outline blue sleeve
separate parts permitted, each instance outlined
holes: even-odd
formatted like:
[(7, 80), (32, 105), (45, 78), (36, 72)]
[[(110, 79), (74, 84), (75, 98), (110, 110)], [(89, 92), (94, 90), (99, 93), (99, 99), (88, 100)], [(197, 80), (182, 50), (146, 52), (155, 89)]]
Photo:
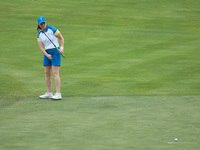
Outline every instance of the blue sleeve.
[(39, 38), (39, 34), (41, 33), (38, 33), (37, 36), (37, 38)]
[(51, 29), (52, 30), (54, 34), (55, 34), (55, 33), (58, 29), (54, 27), (50, 26), (48, 26), (50, 30)]

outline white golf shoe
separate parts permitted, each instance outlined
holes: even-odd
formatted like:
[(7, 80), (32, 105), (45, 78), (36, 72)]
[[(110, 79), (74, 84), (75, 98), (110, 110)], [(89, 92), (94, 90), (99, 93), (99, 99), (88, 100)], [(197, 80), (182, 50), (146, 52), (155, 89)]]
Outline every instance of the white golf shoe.
[(43, 99), (52, 98), (53, 97), (53, 93), (49, 93), (47, 92), (43, 95), (39, 96), (39, 98)]
[(62, 98), (61, 93), (55, 93), (53, 97), (52, 98), (52, 99), (57, 100), (61, 100)]

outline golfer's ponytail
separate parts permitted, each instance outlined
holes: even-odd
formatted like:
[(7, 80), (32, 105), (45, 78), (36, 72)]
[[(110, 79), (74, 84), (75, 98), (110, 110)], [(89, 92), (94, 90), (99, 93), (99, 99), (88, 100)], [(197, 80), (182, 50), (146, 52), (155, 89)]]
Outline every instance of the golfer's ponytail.
[(38, 24), (37, 28), (37, 32), (38, 34), (38, 29), (41, 29)]

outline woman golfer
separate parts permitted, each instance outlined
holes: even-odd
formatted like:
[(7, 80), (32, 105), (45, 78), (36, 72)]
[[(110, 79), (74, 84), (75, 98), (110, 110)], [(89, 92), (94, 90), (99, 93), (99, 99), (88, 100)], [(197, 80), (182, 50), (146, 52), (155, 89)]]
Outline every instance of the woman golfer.
[[(37, 30), (38, 30), (37, 39), (39, 46), (40, 49), (44, 55), (43, 66), (44, 66), (46, 83), (47, 87), (47, 92), (43, 95), (39, 96), (39, 97), (44, 99), (47, 98), (51, 98), (57, 100), (62, 99), (61, 93), (60, 90), (60, 81), (59, 70), (61, 62), (61, 54), (63, 54), (64, 43), (64, 39), (62, 35), (57, 28), (50, 26), (48, 26), (45, 18), (41, 16), (40, 16), (37, 21), (38, 21), (38, 25)], [(53, 70), (53, 74), (55, 79), (56, 87), (56, 92), (53, 96), (51, 85), (51, 70)], [(61, 46), (58, 52), (54, 45), (59, 48), (59, 46), (58, 37), (60, 40), (60, 42)], [(53, 46), (52, 41), (54, 44)]]

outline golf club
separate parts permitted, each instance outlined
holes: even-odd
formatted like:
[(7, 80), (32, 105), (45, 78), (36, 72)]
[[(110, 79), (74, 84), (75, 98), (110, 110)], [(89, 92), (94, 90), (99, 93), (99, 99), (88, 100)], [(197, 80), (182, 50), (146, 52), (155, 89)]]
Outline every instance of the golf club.
[[(58, 51), (59, 53), (59, 50), (49, 37), (47, 36), (45, 32), (43, 32), (45, 35), (54, 46)], [(43, 31), (42, 29), (38, 29), (38, 31), (39, 33)], [(64, 59), (65, 57), (65, 55), (63, 54), (61, 54)]]

